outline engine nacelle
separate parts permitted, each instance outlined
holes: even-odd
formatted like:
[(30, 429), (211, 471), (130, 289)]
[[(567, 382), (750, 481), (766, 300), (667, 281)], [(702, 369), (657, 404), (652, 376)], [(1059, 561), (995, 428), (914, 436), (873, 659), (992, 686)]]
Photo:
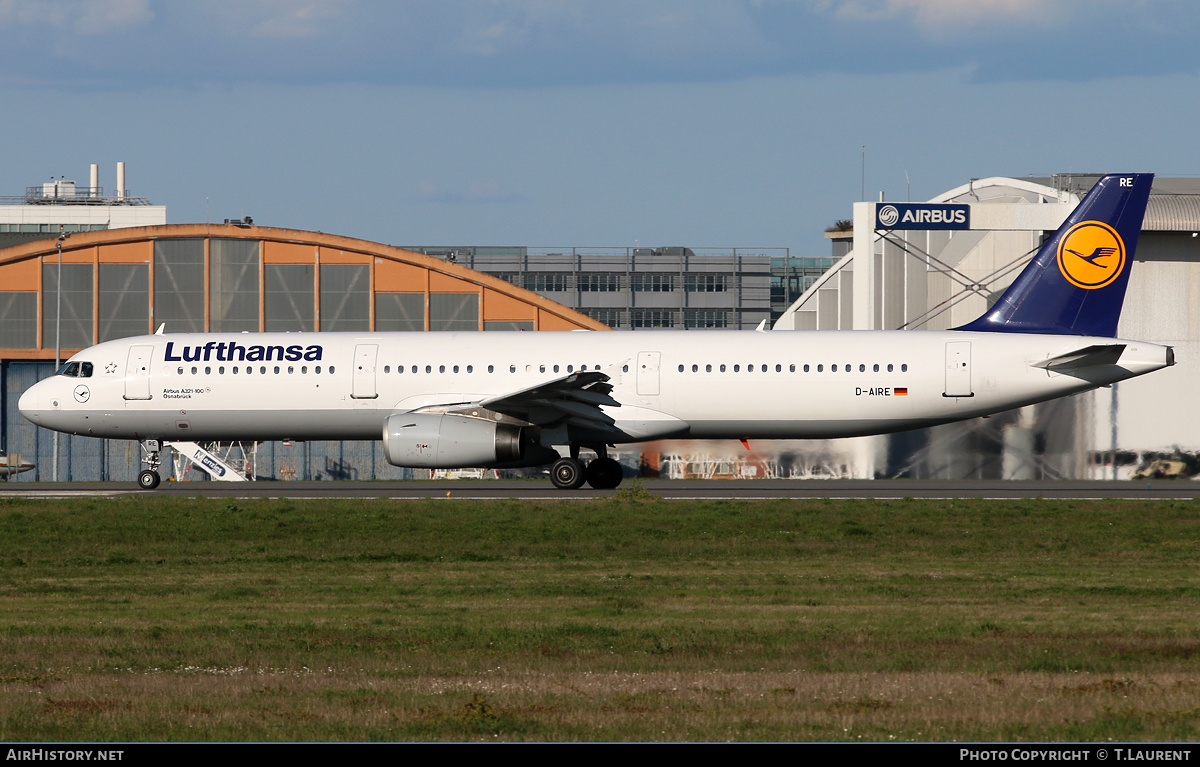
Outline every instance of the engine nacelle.
[(457, 415), (426, 413), (402, 413), (389, 416), (384, 422), (383, 443), (386, 458), (392, 465), (417, 468), (476, 468), (501, 465), (524, 465), (528, 453), (538, 453), (538, 459), (531, 466), (542, 462), (540, 446), (532, 445), (519, 426)]

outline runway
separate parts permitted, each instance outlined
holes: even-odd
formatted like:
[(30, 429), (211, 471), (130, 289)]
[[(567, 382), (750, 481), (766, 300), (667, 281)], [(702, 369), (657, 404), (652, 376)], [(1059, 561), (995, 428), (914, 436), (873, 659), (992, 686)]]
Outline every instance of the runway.
[(44, 483), (16, 482), (0, 483), (0, 496), (30, 498), (112, 497), (147, 495), (190, 497), (259, 498), (463, 499), (586, 500), (601, 497), (648, 494), (666, 499), (725, 499), (732, 500), (945, 498), (1027, 499), (1031, 498), (1185, 500), (1200, 497), (1200, 483), (1188, 481), (1011, 481), (967, 480), (949, 481), (899, 480), (628, 480), (617, 490), (596, 491), (586, 487), (575, 491), (559, 490), (546, 480), (442, 480), (438, 481), (405, 481), (237, 482), (165, 482), (155, 491), (142, 491), (133, 483)]

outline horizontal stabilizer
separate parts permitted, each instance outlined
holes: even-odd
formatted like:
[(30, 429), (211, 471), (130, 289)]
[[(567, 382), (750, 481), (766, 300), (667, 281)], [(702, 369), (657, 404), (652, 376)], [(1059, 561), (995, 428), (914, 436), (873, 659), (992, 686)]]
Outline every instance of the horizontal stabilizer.
[(1084, 368), (1103, 365), (1114, 365), (1119, 361), (1126, 347), (1126, 344), (1096, 344), (1030, 364), (1034, 366), (1056, 372), (1065, 372)]

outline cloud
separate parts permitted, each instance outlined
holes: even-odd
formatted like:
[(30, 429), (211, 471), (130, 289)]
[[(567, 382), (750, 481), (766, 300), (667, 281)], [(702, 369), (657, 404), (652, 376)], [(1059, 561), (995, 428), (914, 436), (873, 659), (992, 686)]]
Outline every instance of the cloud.
[(1200, 3), (1149, 0), (510, 0), (503, 2), (459, 0), (196, 0), (184, 3), (161, 0), (0, 0), (0, 81), (71, 89), (233, 86), (254, 82), (297, 84), (331, 83), (454, 88), (528, 88), (603, 84), (696, 83), (831, 72), (884, 74), (970, 68), (977, 80), (1073, 80), (1200, 70), (1190, 42), (1200, 30)]
[(113, 31), (146, 24), (154, 19), (148, 0), (0, 0), (0, 23), (9, 26), (47, 26), (63, 31), (86, 35), (106, 34)]
[(1062, 19), (1070, 9), (1071, 0), (842, 0), (836, 3), (824, 4), (840, 18), (850, 21), (890, 21), (906, 17), (910, 18), (920, 27), (927, 30), (968, 27), (996, 23), (1046, 26)]

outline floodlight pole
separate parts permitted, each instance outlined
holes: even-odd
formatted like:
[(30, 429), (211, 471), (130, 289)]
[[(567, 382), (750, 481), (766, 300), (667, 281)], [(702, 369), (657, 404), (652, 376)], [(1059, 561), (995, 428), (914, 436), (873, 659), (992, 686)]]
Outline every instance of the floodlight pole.
[[(55, 373), (61, 366), (61, 309), (62, 287), (62, 253), (63, 241), (67, 238), (60, 224), (60, 231), (57, 240), (56, 317), (55, 336), (56, 334), (55, 364), (54, 369)], [(53, 481), (58, 483), (59, 477), (58, 463), (59, 459), (59, 433), (56, 429), (53, 435), (53, 459), (52, 463)]]

